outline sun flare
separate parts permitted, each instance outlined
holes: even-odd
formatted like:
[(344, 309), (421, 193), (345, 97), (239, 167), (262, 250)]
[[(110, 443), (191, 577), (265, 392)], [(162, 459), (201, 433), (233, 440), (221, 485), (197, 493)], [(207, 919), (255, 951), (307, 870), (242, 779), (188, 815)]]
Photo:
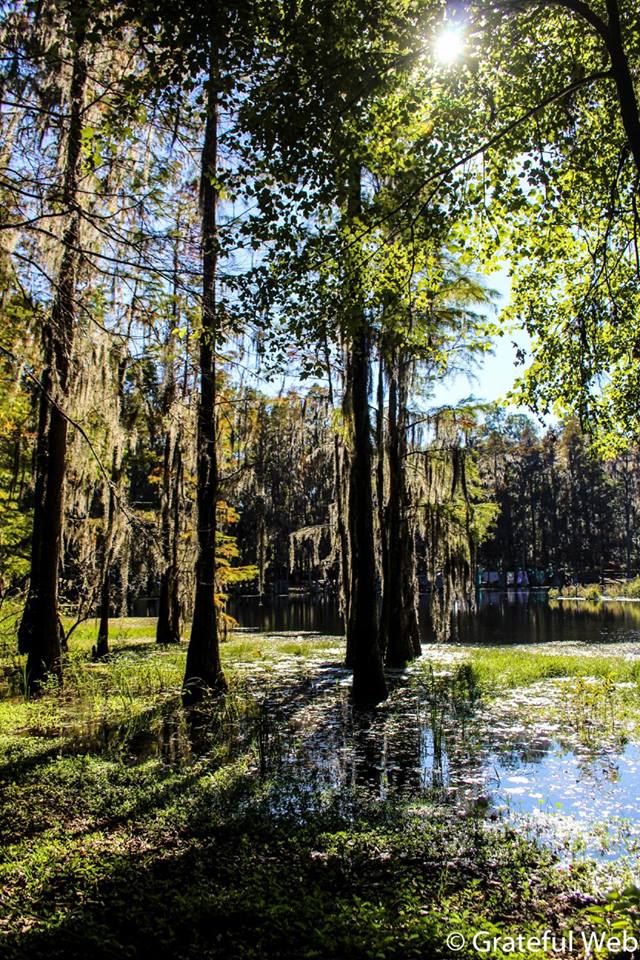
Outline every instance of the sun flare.
[(446, 27), (436, 36), (433, 47), (436, 60), (440, 63), (446, 65), (452, 64), (461, 56), (464, 49), (464, 38), (462, 32), (458, 29), (454, 27)]

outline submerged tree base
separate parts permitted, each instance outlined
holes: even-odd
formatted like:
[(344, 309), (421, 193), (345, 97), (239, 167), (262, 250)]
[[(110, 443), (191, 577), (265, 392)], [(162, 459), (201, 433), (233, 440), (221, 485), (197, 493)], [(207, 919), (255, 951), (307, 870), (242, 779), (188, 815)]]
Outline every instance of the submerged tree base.
[(227, 691), (228, 687), (224, 674), (220, 671), (203, 679), (196, 677), (185, 682), (182, 691), (182, 702), (184, 707), (193, 707), (202, 704), (205, 700), (210, 699), (224, 695)]

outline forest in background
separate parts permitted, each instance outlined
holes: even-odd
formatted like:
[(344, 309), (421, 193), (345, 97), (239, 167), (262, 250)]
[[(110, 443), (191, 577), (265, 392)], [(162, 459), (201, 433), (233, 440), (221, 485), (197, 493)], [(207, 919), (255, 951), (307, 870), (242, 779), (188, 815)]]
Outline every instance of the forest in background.
[[(542, 585), (553, 585), (555, 575), (579, 583), (636, 576), (640, 565), (638, 455), (634, 448), (609, 461), (598, 457), (574, 421), (540, 431), (525, 415), (468, 411), (464, 427), (465, 450), (475, 468), (474, 502), (482, 504), (490, 518), (474, 553), (479, 567), (494, 571), (538, 570), (545, 576)], [(276, 397), (230, 389), (225, 413), (227, 458), (233, 465), (219, 512), (219, 552), (225, 567), (218, 574), (223, 594), (267, 596), (298, 589), (337, 598), (340, 579), (340, 555), (332, 528), (335, 494), (333, 464), (336, 413), (323, 386), (315, 385), (303, 395), (293, 392)], [(168, 503), (160, 373), (149, 360), (149, 403), (139, 409), (134, 429), (138, 441), (122, 465), (122, 491), (132, 518), (120, 516), (109, 575), (109, 610), (114, 617), (156, 609), (166, 584), (166, 555), (173, 557), (178, 574), (171, 583), (179, 633), (190, 618), (193, 589), (193, 475), (185, 477), (182, 462), (194, 439), (186, 436), (174, 452), (177, 477), (172, 511)], [(2, 451), (2, 538), (0, 542), (3, 598), (7, 603), (24, 589), (29, 567), (33, 419), (13, 420), (22, 402), (35, 409), (27, 382), (24, 397), (16, 397), (7, 415)], [(68, 478), (69, 503), (77, 504), (85, 482), (96, 484), (89, 498), (67, 511), (61, 591), (61, 609), (73, 620), (94, 615), (100, 602), (100, 562), (104, 543), (105, 491), (95, 474)], [(422, 594), (430, 587), (426, 539), (416, 529), (416, 573)], [(180, 416), (188, 415), (187, 398)]]
[[(639, 39), (632, 4), (439, 2), (246, 4), (71, 5), (53, 0), (4, 4), (2, 27), (2, 243), (1, 552), (3, 596), (24, 597), (17, 638), (30, 690), (62, 673), (67, 640), (60, 614), (100, 617), (95, 657), (109, 652), (109, 619), (140, 595), (159, 594), (158, 642), (173, 643), (188, 629), (185, 702), (225, 688), (218, 643), (228, 622), (223, 597), (241, 584), (262, 593), (284, 578), (331, 580), (339, 586), (355, 699), (375, 703), (387, 693), (382, 665), (403, 665), (420, 652), (416, 607), (419, 581), (438, 582), (442, 611), (470, 592), (478, 559), (492, 567), (558, 567), (579, 578), (636, 571), (636, 481), (638, 261), (636, 188), (640, 161), (640, 120), (630, 64)], [(473, 368), (499, 334), (524, 326), (533, 343), (513, 397), (543, 416), (554, 410), (564, 424), (538, 437), (527, 420), (464, 405), (434, 409), (428, 399), (450, 374)], [(484, 278), (507, 261), (512, 278), (512, 301), (497, 317), (496, 296)], [(291, 376), (302, 386), (274, 393), (273, 381)]]

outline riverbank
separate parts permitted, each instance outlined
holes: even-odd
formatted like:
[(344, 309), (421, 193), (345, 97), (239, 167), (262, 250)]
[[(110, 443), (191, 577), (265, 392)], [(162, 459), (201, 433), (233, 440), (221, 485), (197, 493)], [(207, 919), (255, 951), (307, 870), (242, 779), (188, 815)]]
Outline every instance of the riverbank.
[(604, 583), (576, 584), (570, 587), (564, 587), (562, 591), (555, 589), (549, 590), (549, 600), (609, 601), (636, 602), (640, 601), (640, 577), (616, 581), (608, 581)]

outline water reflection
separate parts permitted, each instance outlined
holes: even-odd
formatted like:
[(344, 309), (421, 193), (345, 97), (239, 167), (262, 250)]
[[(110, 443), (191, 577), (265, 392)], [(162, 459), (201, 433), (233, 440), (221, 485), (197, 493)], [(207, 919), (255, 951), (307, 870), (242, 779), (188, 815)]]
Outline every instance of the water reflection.
[[(464, 644), (522, 644), (554, 642), (573, 643), (604, 643), (640, 641), (640, 603), (620, 602), (593, 603), (584, 601), (549, 602), (545, 591), (480, 591), (475, 609), (457, 607), (452, 618), (452, 641)], [(264, 632), (299, 631), (314, 631), (340, 637), (344, 632), (337, 602), (329, 598), (293, 596), (267, 598), (262, 604), (254, 597), (231, 598), (229, 611), (243, 627)], [(420, 607), (420, 619), (423, 642), (433, 642), (434, 636), (427, 598), (422, 597)]]
[[(357, 786), (375, 799), (434, 800), (469, 813), (534, 817), (539, 834), (556, 843), (558, 827), (580, 839), (589, 855), (602, 855), (602, 851), (587, 838), (597, 823), (613, 824), (616, 818), (628, 818), (633, 824), (632, 836), (640, 824), (640, 798), (637, 791), (640, 746), (627, 743), (603, 715), (585, 738), (579, 729), (569, 729), (561, 713), (552, 717), (552, 708), (560, 699), (557, 681), (547, 681), (528, 691), (514, 692), (510, 701), (491, 704), (482, 699), (467, 664), (445, 676), (422, 671), (397, 680), (389, 701), (373, 713), (353, 711), (346, 687), (336, 682), (315, 691), (292, 712), (280, 712), (284, 733), (279, 764), (298, 771), (298, 776), (337, 791)], [(610, 842), (605, 857), (618, 856), (625, 848)], [(535, 718), (528, 715), (527, 709), (533, 701), (540, 708)]]
[[(287, 715), (289, 752), (287, 760), (337, 790), (359, 785), (381, 800), (394, 793), (410, 799), (436, 795), (441, 802), (473, 809), (480, 807), (533, 818), (552, 836), (561, 823), (579, 833), (590, 830), (594, 823), (623, 816), (640, 825), (640, 800), (637, 796), (638, 746), (612, 734), (605, 703), (600, 721), (577, 730), (567, 719), (553, 714), (562, 699), (571, 715), (571, 694), (548, 684), (514, 693), (512, 702), (495, 702), (491, 709), (480, 699), (471, 674), (463, 667), (442, 676), (415, 672), (409, 680), (399, 679), (388, 703), (371, 715), (353, 714), (347, 693), (334, 669), (328, 683), (314, 680), (312, 696)], [(457, 608), (452, 621), (453, 642), (467, 645), (560, 644), (593, 653), (602, 645), (640, 643), (640, 604), (572, 602), (549, 603), (545, 592), (483, 592), (479, 595), (476, 610)], [(329, 600), (281, 598), (262, 607), (250, 599), (233, 611), (242, 623), (261, 629), (311, 630), (340, 634), (341, 624), (336, 605)], [(433, 639), (427, 602), (422, 601), (421, 620), (424, 642)], [(535, 723), (526, 713), (537, 707)]]
[(253, 699), (238, 701), (230, 697), (228, 701), (213, 701), (199, 709), (185, 710), (177, 698), (121, 720), (83, 719), (81, 714), (71, 723), (66, 723), (58, 729), (52, 726), (48, 735), (56, 744), (56, 749), (62, 754), (96, 754), (115, 759), (130, 765), (136, 765), (155, 760), (173, 766), (189, 763), (194, 760), (209, 757), (218, 765), (232, 760), (246, 751), (255, 738), (254, 721), (257, 706)]
[(511, 818), (528, 817), (544, 840), (556, 843), (559, 830), (584, 842), (586, 853), (611, 858), (623, 852), (625, 844), (613, 843), (603, 853), (587, 837), (595, 824), (624, 818), (632, 823), (627, 839), (636, 836), (640, 827), (640, 796), (636, 790), (640, 768), (640, 745), (626, 742), (622, 733), (613, 729), (604, 711), (584, 732), (567, 724), (556, 706), (563, 702), (571, 712), (571, 691), (561, 692), (558, 680), (546, 681), (491, 702), (482, 697), (471, 666), (465, 664), (440, 672), (424, 665), (409, 674), (394, 676), (390, 699), (375, 711), (355, 711), (350, 697), (347, 670), (327, 663), (303, 669), (294, 665), (268, 677), (255, 671), (227, 705), (213, 704), (188, 714), (177, 704), (167, 704), (120, 725), (97, 724), (74, 736), (69, 749), (118, 756), (133, 764), (153, 759), (172, 764), (206, 760), (216, 767), (248, 752), (254, 754), (256, 774), (262, 779), (279, 778), (287, 769), (313, 793), (319, 787), (335, 790), (360, 789), (374, 799), (434, 800), (465, 812), (502, 814)]
[[(571, 691), (559, 691), (560, 680), (551, 680), (489, 700), (481, 694), (469, 664), (451, 665), (447, 671), (419, 665), (407, 675), (395, 675), (390, 699), (374, 711), (354, 710), (349, 690), (349, 673), (338, 665), (318, 662), (304, 665), (290, 663), (271, 671), (252, 664), (239, 688), (225, 701), (203, 706), (198, 712), (185, 712), (176, 701), (117, 725), (99, 724), (69, 731), (62, 752), (103, 754), (132, 765), (152, 760), (168, 765), (196, 765), (195, 777), (243, 756), (257, 783), (267, 786), (274, 815), (304, 816), (304, 809), (320, 805), (327, 794), (347, 799), (356, 791), (373, 800), (395, 799), (418, 806), (428, 813), (434, 802), (462, 816), (507, 818), (558, 850), (577, 840), (586, 855), (616, 860), (640, 845), (639, 744), (625, 742), (623, 732), (612, 729), (609, 716), (594, 716), (587, 732), (570, 726), (558, 705), (571, 709)], [(631, 825), (623, 836), (612, 836), (621, 817)]]
[[(176, 764), (190, 759), (193, 754), (191, 721), (179, 705), (170, 702), (119, 722), (108, 721), (104, 719), (84, 721), (80, 715), (72, 724), (67, 724), (60, 731), (52, 730), (54, 737), (64, 736), (61, 752), (74, 754), (93, 753), (120, 759), (127, 763), (136, 764), (155, 759), (170, 764)], [(196, 744), (195, 752), (202, 748), (202, 744)]]
[[(640, 797), (637, 786), (640, 769), (640, 745), (626, 742), (623, 731), (615, 729), (609, 694), (595, 686), (587, 691), (589, 710), (581, 710), (580, 689), (575, 681), (549, 680), (490, 699), (482, 694), (471, 666), (461, 662), (462, 652), (454, 646), (430, 651), (438, 656), (430, 668), (424, 661), (393, 677), (390, 699), (373, 712), (355, 711), (350, 699), (350, 672), (324, 659), (246, 664), (242, 682), (225, 701), (187, 715), (175, 701), (119, 725), (95, 724), (69, 739), (76, 751), (117, 755), (132, 763), (153, 759), (169, 764), (200, 762), (217, 766), (245, 754), (260, 781), (285, 783), (289, 774), (313, 796), (318, 787), (341, 793), (356, 788), (379, 800), (394, 797), (411, 802), (434, 801), (461, 811), (529, 818), (537, 824), (544, 839), (556, 837), (559, 825), (578, 836), (588, 833), (596, 822), (627, 818), (633, 823), (631, 834), (640, 827)], [(604, 645), (640, 642), (640, 604), (547, 603), (546, 596), (514, 593), (481, 595), (477, 612), (459, 609), (455, 614), (456, 640), (468, 644), (574, 644), (588, 655)], [(236, 602), (234, 612), (247, 627), (340, 634), (337, 606), (329, 600), (300, 598), (259, 605), (253, 601)], [(618, 855), (621, 847), (612, 845), (606, 855)], [(423, 625), (428, 639), (428, 616), (424, 608)], [(587, 842), (588, 853), (597, 851)]]
[(548, 602), (546, 593), (537, 591), (496, 593), (480, 591), (477, 612), (459, 609), (454, 614), (454, 638), (466, 644), (558, 643), (589, 643), (636, 642), (640, 640), (640, 604), (621, 602), (594, 603), (583, 601)]
[(338, 602), (334, 599), (320, 596), (316, 597), (292, 594), (285, 596), (274, 596), (266, 598), (262, 601), (256, 597), (232, 597), (228, 604), (228, 611), (239, 623), (241, 627), (262, 632), (303, 631), (315, 631), (330, 635), (341, 636), (344, 632), (342, 619), (340, 615)]

